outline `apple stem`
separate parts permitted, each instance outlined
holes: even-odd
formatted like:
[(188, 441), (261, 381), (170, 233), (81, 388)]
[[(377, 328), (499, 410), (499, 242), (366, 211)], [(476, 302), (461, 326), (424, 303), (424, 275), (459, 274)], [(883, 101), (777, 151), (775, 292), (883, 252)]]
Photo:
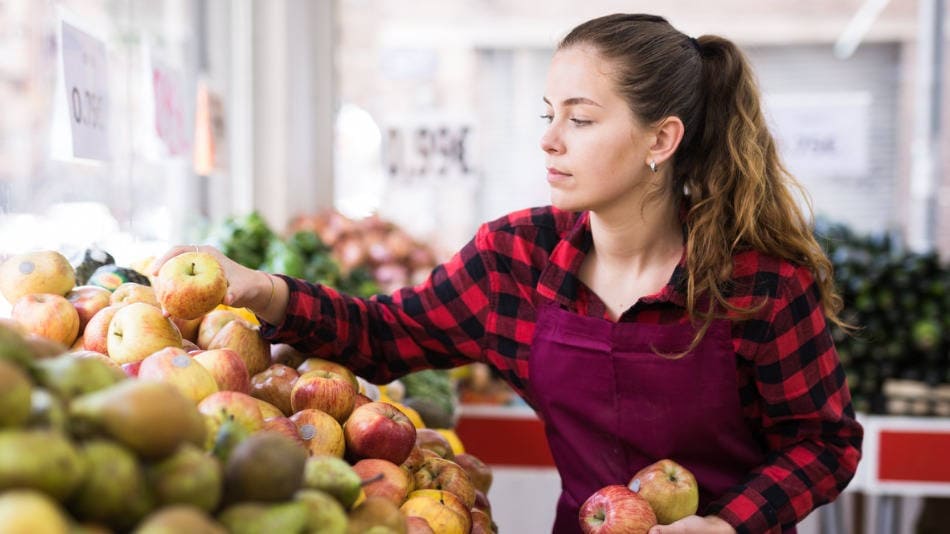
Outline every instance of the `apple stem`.
[(362, 487), (381, 480), (385, 477), (383, 473), (379, 473), (369, 478), (362, 480), (360, 486)]

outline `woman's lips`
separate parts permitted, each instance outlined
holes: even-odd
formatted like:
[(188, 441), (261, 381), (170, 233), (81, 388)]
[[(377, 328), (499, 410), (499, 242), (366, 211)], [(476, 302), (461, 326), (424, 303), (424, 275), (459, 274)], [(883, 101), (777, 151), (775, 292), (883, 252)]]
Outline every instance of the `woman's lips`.
[(547, 179), (548, 183), (554, 183), (566, 181), (571, 175), (558, 170), (553, 168), (548, 168)]

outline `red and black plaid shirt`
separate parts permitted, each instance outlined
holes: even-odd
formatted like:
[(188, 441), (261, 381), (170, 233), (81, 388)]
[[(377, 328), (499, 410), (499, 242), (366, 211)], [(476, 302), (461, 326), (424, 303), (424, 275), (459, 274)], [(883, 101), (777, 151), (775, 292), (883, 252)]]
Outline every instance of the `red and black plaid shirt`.
[[(350, 298), (327, 287), (285, 277), (291, 290), (286, 319), (281, 326), (264, 325), (263, 334), (271, 341), (292, 344), (302, 350), (340, 361), (366, 378), (382, 384), (412, 371), (428, 368), (450, 368), (478, 361), (491, 365), (526, 399), (530, 350), (539, 295), (578, 313), (607, 318), (606, 305), (577, 279), (579, 268), (592, 243), (587, 215), (563, 212), (549, 207), (520, 211), (482, 226), (472, 241), (418, 286), (367, 299)], [(761, 533), (791, 527), (818, 506), (835, 498), (855, 475), (863, 433), (854, 416), (847, 384), (822, 313), (816, 286), (808, 269), (752, 251), (735, 256), (730, 302), (745, 309), (767, 300), (751, 317), (734, 321), (732, 328), (739, 392), (746, 420), (768, 448), (767, 463), (751, 473), (745, 481), (712, 504), (705, 512), (721, 516), (740, 532)], [(619, 320), (666, 324), (685, 322), (684, 264), (679, 264), (669, 284), (656, 294), (643, 298), (621, 316)]]

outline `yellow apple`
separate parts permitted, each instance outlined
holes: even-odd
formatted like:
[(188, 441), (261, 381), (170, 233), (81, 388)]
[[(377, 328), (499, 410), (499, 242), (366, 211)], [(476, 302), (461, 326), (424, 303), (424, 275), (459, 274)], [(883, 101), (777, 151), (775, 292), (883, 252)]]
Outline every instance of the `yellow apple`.
[(159, 271), (156, 281), (156, 293), (162, 306), (173, 316), (185, 319), (196, 319), (215, 309), (224, 300), (227, 290), (228, 282), (223, 269), (212, 254), (197, 251), (184, 253), (173, 257), (165, 262)]
[(209, 395), (219, 390), (217, 384), (211, 373), (182, 349), (177, 347), (166, 347), (155, 352), (143, 359), (137, 373), (138, 379), (161, 381), (169, 383), (176, 387), (179, 391), (196, 404)]
[(126, 282), (119, 285), (111, 294), (110, 303), (114, 305), (125, 304), (130, 304), (136, 302), (142, 302), (159, 308), (159, 303), (155, 291), (152, 287), (133, 282)]
[(35, 334), (62, 344), (67, 347), (71, 346), (78, 336), (80, 319), (77, 310), (66, 298), (60, 295), (47, 293), (26, 294), (15, 301), (11, 311), (11, 318), (21, 325), (26, 332)]
[(426, 520), (433, 531), (443, 534), (466, 534), (470, 532), (472, 524), (471, 513), (461, 500), (451, 492), (434, 489), (420, 489), (410, 493), (407, 499), (399, 509), (404, 515), (421, 517)]
[(48, 293), (64, 296), (76, 285), (75, 270), (63, 255), (55, 251), (36, 251), (12, 256), (0, 264), (0, 291), (11, 304), (24, 295), (36, 293)]
[(164, 316), (161, 309), (143, 302), (136, 302), (122, 306), (116, 311), (109, 325), (107, 347), (109, 356), (121, 364), (138, 362), (155, 352), (166, 347), (182, 348), (182, 339), (180, 333), (171, 320)]

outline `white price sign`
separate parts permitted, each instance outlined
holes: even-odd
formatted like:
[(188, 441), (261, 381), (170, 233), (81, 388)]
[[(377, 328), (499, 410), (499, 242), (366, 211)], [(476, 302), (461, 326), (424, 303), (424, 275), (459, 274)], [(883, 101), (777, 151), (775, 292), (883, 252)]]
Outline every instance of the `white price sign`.
[(109, 105), (107, 51), (103, 42), (63, 21), (62, 26), (62, 43), (63, 77), (71, 128), (73, 157), (105, 160), (109, 158), (109, 142), (108, 129)]
[(475, 174), (471, 158), (473, 130), (471, 123), (465, 122), (433, 121), (432, 122), (405, 124), (388, 127), (385, 131), (384, 160), (385, 169), (390, 178), (405, 182), (416, 182), (432, 179), (469, 178)]

